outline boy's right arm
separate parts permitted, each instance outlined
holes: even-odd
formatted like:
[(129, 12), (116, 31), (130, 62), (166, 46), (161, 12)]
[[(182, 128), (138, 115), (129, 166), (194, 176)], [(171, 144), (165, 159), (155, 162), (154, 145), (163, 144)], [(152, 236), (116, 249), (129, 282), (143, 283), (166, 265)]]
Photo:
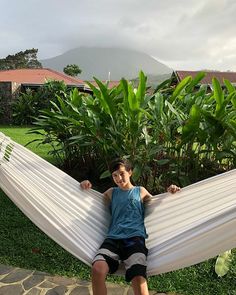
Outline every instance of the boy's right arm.
[(92, 185), (90, 181), (89, 180), (85, 180), (81, 182), (80, 185), (81, 188), (86, 190), (87, 189), (93, 188), (92, 187)]
[[(111, 201), (112, 195), (112, 190), (114, 189), (110, 188), (104, 192), (103, 195), (104, 198), (107, 203), (109, 203)], [(80, 183), (80, 187), (85, 190), (93, 188), (92, 187), (92, 185), (90, 181), (89, 180), (85, 180)]]
[(103, 195), (106, 202), (106, 203), (110, 203), (112, 198), (112, 192), (113, 188), (110, 188), (104, 192)]

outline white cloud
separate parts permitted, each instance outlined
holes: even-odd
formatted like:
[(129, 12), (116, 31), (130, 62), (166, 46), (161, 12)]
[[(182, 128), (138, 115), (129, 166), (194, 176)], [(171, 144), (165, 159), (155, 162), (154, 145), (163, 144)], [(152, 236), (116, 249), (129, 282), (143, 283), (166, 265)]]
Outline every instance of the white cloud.
[(1, 0), (1, 9), (2, 13), (0, 19), (1, 33), (0, 57), (33, 47), (39, 49), (39, 59), (55, 56), (75, 47), (84, 46), (115, 46), (131, 48), (146, 52), (171, 67), (181, 69), (200, 69), (204, 68), (226, 70), (236, 70), (236, 61), (234, 52), (236, 48), (235, 32), (236, 26), (235, 18), (236, 4), (234, 0), (201, 0), (197, 1), (191, 0), (151, 0), (147, 1), (141, 0), (121, 0), (117, 1), (111, 0), (89, 0), (85, 1), (79, 0), (27, 0), (21, 1), (15, 0), (9, 1)]

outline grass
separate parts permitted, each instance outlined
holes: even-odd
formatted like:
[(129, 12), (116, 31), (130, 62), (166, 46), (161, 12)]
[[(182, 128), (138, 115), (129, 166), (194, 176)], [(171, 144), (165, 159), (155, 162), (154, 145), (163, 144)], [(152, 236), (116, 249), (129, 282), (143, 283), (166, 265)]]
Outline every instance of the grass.
[(53, 163), (54, 162), (55, 162), (51, 155), (47, 155), (50, 150), (50, 145), (40, 145), (36, 142), (34, 142), (28, 145), (27, 144), (34, 139), (39, 138), (40, 138), (40, 135), (34, 136), (36, 135), (28, 134), (27, 133), (30, 129), (30, 127), (24, 127), (6, 126), (0, 126), (0, 132), (4, 133), (7, 136), (11, 137), (15, 141), (23, 145), (27, 145), (27, 148), (31, 150), (48, 161)]
[[(1, 190), (0, 193), (0, 263), (30, 269), (34, 269), (60, 275), (65, 275), (70, 277), (77, 276), (83, 279), (90, 280), (90, 268), (84, 264), (67, 252), (48, 237), (31, 222), (12, 202)], [(176, 292), (180, 294), (195, 295), (236, 295), (236, 286), (235, 282), (236, 272), (236, 252), (235, 250), (231, 269), (226, 276), (222, 278), (218, 278), (214, 271), (215, 258), (200, 264), (177, 271), (149, 278), (149, 288), (162, 292)], [(0, 131), (11, 137), (16, 141), (24, 145), (33, 139), (34, 135), (27, 135), (28, 127), (18, 128), (14, 127), (0, 126)], [(35, 143), (28, 146), (34, 152), (52, 162), (54, 160), (46, 154), (49, 150), (49, 146), (38, 146)], [(115, 282), (125, 283), (123, 277), (110, 276), (107, 280)]]

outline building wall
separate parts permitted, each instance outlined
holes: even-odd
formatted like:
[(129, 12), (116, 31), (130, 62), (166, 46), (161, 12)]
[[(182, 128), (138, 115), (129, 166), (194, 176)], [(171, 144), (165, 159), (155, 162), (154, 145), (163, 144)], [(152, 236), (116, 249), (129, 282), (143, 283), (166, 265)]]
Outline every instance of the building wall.
[(17, 98), (19, 94), (21, 85), (19, 83), (13, 82), (0, 82), (0, 123), (3, 124), (10, 124), (12, 121), (12, 105), (15, 99), (17, 99)]

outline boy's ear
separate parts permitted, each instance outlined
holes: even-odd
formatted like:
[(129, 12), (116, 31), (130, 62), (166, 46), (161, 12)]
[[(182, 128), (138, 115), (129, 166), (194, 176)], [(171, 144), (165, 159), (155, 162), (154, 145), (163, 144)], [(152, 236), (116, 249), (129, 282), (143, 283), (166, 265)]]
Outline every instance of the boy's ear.
[(131, 177), (133, 172), (131, 168), (128, 172)]

